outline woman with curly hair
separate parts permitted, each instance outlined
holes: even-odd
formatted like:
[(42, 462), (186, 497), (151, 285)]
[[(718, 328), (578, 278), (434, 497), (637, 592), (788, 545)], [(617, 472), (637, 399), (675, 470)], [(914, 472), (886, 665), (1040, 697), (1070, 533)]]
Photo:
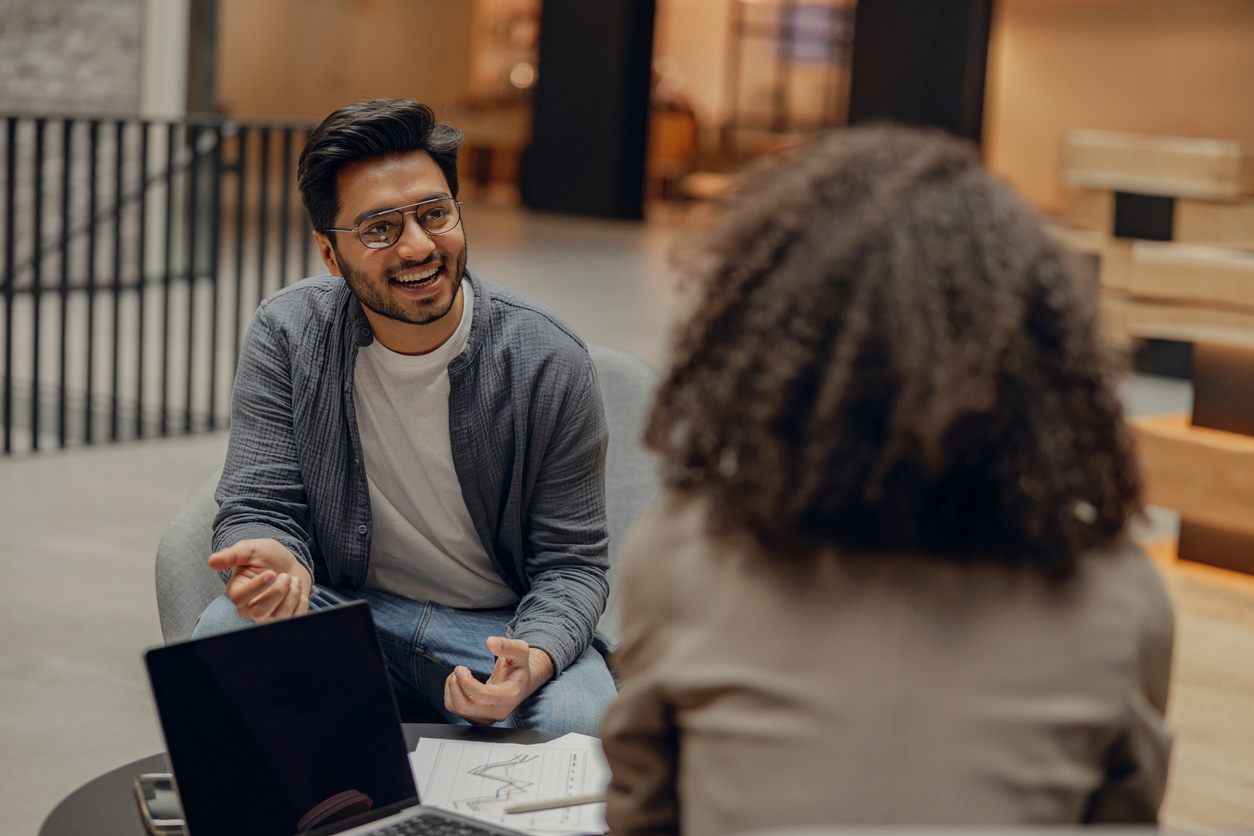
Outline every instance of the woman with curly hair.
[(1139, 506), (1139, 481), (1130, 438), (1115, 391), (1113, 362), (1098, 334), (1095, 286), (1043, 230), (1035, 213), (984, 169), (969, 146), (936, 132), (880, 127), (837, 131), (752, 177), (693, 263), (702, 287), (695, 313), (682, 329), (650, 419), (646, 441), (663, 458), (668, 493), (624, 545), (620, 581), (623, 621), (620, 698), (602, 728), (613, 772), (607, 816), (615, 836), (655, 833), (713, 836), (770, 827), (841, 824), (1030, 824), (1157, 820), (1171, 743), (1164, 722), (1174, 619), (1161, 582), (1150, 562), (1121, 532)]

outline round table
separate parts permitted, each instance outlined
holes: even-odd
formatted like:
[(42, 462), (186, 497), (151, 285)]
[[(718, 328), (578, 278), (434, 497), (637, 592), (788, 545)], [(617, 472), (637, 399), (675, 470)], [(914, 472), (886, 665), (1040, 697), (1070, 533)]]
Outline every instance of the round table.
[[(77, 789), (58, 804), (47, 817), (40, 829), (39, 836), (77, 836), (82, 833), (97, 836), (147, 836), (136, 800), (133, 785), (135, 777), (143, 773), (169, 771), (164, 754), (155, 754), (129, 763), (104, 774)], [(557, 734), (520, 730), (436, 724), (407, 724), (402, 725), (407, 745), (412, 752), (420, 737), (529, 744), (545, 742), (557, 738)]]

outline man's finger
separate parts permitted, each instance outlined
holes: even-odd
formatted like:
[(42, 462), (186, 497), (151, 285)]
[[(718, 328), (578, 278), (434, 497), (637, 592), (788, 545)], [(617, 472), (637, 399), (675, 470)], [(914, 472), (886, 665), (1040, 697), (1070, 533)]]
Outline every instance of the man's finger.
[(471, 697), (465, 691), (458, 679), (456, 670), (449, 678), (447, 682), (452, 699), (455, 705), (457, 705), (459, 710), (466, 710), (470, 708), (473, 701)]
[(309, 609), (309, 604), (312, 584), (300, 582), (300, 600), (298, 603), (296, 614), (298, 615), (306, 613)]
[(252, 618), (259, 623), (264, 620), (268, 619), (286, 592), (282, 577), (280, 575), (271, 585), (245, 604), (244, 611)]
[(445, 679), (444, 687), (445, 709), (460, 716), (459, 706), (455, 698), (453, 690), (455, 682), (455, 675), (451, 674)]
[(210, 568), (216, 571), (222, 571), (236, 567), (247, 563), (247, 558), (241, 555), (233, 549), (215, 553), (210, 556), (208, 560), (208, 564)]
[[(493, 716), (501, 715), (501, 719), (518, 704), (521, 690), (517, 681), (491, 679), (485, 683), (479, 683), (468, 670), (463, 674), (455, 672), (458, 684), (469, 698), (483, 711)], [(503, 706), (509, 707), (502, 713)]]
[(306, 585), (297, 575), (292, 575), (292, 591), (289, 595), (289, 599), (284, 603), (291, 605), (285, 607), (287, 616), (300, 615), (303, 611), (302, 607), (303, 589)]
[(484, 683), (481, 683), (465, 666), (459, 666), (454, 669), (452, 676), (455, 680), (455, 683), (470, 700), (477, 701), (486, 697), (489, 693)]
[(271, 617), (282, 603), (290, 589), (291, 577), (286, 574), (280, 574), (271, 585), (248, 602), (247, 609), (253, 613), (252, 617), (256, 620)]
[(508, 718), (510, 709), (504, 708), (499, 700), (492, 700), (485, 702), (477, 701), (472, 694), (468, 694), (462, 687), (467, 682), (463, 674), (470, 675), (464, 669), (458, 668), (445, 681), (445, 699), (446, 709), (474, 724), (483, 725), (490, 725)]
[(458, 666), (453, 673), (455, 687), (466, 702), (467, 708), (478, 713), (493, 712), (498, 705), (509, 700), (511, 695), (508, 689), (498, 684), (488, 683), (481, 683), (467, 668)]
[(289, 576), (289, 589), (287, 595), (285, 596), (272, 614), (273, 617), (291, 617), (297, 615), (297, 609), (301, 600), (301, 584), (299, 579), (293, 576)]
[[(254, 607), (260, 598), (268, 592), (272, 593), (281, 575), (268, 569), (251, 580), (241, 583), (237, 590), (237, 597), (241, 599), (241, 607)], [(246, 591), (252, 593), (246, 595)]]
[(529, 646), (525, 641), (506, 639), (499, 637), (490, 637), (487, 641), (490, 651), (496, 655), (495, 663), (488, 684), (493, 685), (513, 680), (529, 671)]
[(473, 723), (482, 723), (477, 717), (477, 708), (461, 688), (455, 671), (445, 680), (445, 704), (448, 711)]
[(228, 584), (226, 592), (229, 599), (239, 607), (247, 606), (248, 602), (272, 584), (277, 576), (273, 571), (267, 570), (253, 577), (245, 579), (237, 573)]
[(528, 663), (530, 646), (523, 640), (492, 636), (487, 639), (488, 649), (496, 656), (507, 660), (515, 664), (524, 665)]
[(296, 581), (295, 577), (287, 575), (280, 591), (276, 593), (274, 606), (267, 615), (267, 619), (277, 619), (289, 617), (292, 613), (288, 609), (289, 603), (293, 606), (298, 597), (298, 592), (294, 597), (293, 593)]
[(208, 560), (209, 566), (216, 571), (221, 571), (249, 563), (254, 558), (256, 550), (252, 540), (243, 540), (210, 555)]

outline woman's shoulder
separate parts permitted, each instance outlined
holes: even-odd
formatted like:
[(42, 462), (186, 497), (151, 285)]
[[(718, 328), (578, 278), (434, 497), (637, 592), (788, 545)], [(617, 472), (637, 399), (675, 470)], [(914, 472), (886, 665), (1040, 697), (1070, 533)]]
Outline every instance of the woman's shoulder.
[(622, 553), (623, 571), (636, 574), (649, 575), (675, 568), (679, 564), (700, 556), (706, 549), (706, 509), (704, 500), (700, 496), (673, 490), (665, 490), (655, 503), (630, 531), (624, 542)]
[(1077, 582), (1088, 587), (1091, 595), (1096, 598), (1095, 605), (1122, 610), (1142, 626), (1170, 632), (1174, 621), (1172, 605), (1162, 576), (1153, 562), (1139, 546), (1126, 537), (1122, 537), (1106, 548), (1083, 555), (1077, 564)]
[(1121, 622), (1132, 632), (1129, 637), (1138, 661), (1140, 686), (1155, 705), (1165, 705), (1168, 674), (1170, 668), (1174, 641), (1174, 612), (1163, 577), (1156, 566), (1139, 546), (1124, 537), (1104, 550), (1085, 555), (1078, 564), (1077, 578), (1089, 587), (1090, 608), (1104, 615), (1107, 623)]
[(704, 588), (719, 564), (726, 565), (736, 548), (735, 544), (713, 538), (707, 527), (708, 503), (701, 495), (672, 489), (664, 491), (651, 508), (628, 533), (618, 557), (619, 586), (625, 606), (651, 609), (656, 617), (663, 617), (671, 602), (687, 600), (690, 608), (692, 591)]

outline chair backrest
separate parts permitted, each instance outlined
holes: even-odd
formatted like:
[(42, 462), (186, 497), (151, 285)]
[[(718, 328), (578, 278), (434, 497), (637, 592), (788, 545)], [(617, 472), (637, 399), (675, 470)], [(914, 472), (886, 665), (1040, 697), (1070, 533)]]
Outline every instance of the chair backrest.
[(648, 509), (659, 494), (660, 482), (656, 459), (644, 447), (642, 441), (645, 424), (658, 383), (658, 375), (645, 363), (627, 352), (598, 345), (589, 345), (589, 351), (597, 373), (609, 429), (609, 437), (606, 468), (610, 569), (609, 575), (610, 591), (606, 608), (598, 624), (598, 631), (614, 649), (617, 645), (620, 632), (619, 623), (617, 577), (617, 550), (628, 530)]
[[(607, 455), (607, 511), (610, 542), (610, 597), (597, 629), (613, 647), (619, 636), (615, 559), (624, 534), (656, 498), (660, 484), (654, 460), (640, 442), (658, 376), (649, 366), (629, 353), (598, 345), (588, 346), (597, 373), (609, 427), (609, 447)], [(218, 508), (213, 495), (221, 475), (221, 467), (196, 490), (167, 529), (156, 555), (156, 592), (163, 636), (166, 644), (189, 639), (199, 615), (225, 588), (219, 575), (208, 568), (206, 560), (211, 551), (212, 523)]]
[(155, 574), (158, 607), (164, 641), (168, 644), (190, 639), (197, 619), (207, 606), (224, 591), (224, 584), (220, 576), (208, 567), (207, 559), (212, 550), (213, 521), (218, 509), (214, 494), (222, 471), (221, 466), (198, 487), (168, 527), (157, 550)]

